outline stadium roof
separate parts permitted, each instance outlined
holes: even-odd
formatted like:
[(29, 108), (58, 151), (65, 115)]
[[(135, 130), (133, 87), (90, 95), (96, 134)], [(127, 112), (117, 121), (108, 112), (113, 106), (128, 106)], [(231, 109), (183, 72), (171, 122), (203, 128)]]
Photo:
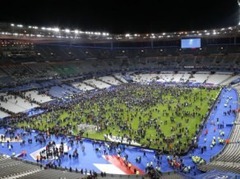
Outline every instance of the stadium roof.
[(101, 43), (105, 43), (105, 42), (109, 43), (118, 41), (120, 42), (129, 41), (133, 42), (142, 41), (140, 42), (147, 41), (170, 40), (174, 40), (184, 38), (190, 38), (194, 37), (199, 38), (203, 37), (206, 38), (211, 37), (209, 38), (228, 37), (238, 37), (240, 34), (240, 25), (228, 27), (215, 29), (196, 30), (190, 31), (158, 33), (132, 34), (129, 33), (125, 34), (110, 34), (106, 32), (97, 32), (83, 31), (76, 29), (61, 28), (55, 27), (37, 26), (9, 23), (0, 23), (0, 39), (8, 39), (12, 40), (16, 39), (21, 40), (30, 40), (36, 43), (60, 42), (81, 43), (88, 42)]
[(95, 31), (108, 32), (112, 34), (143, 33), (153, 33), (197, 30), (219, 28), (238, 25), (238, 15), (239, 8), (236, 0), (214, 0), (188, 1), (170, 0), (126, 1), (115, 0), (89, 1), (72, 0), (70, 1), (43, 0), (39, 1), (21, 1), (9, 0), (1, 2), (0, 21), (1, 22), (20, 24), (43, 26), (67, 27), (73, 29), (77, 28), (83, 31)]

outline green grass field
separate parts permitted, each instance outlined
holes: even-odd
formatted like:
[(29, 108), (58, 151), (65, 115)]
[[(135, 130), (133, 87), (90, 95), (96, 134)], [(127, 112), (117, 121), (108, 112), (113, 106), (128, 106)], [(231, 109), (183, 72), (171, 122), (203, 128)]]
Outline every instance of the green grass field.
[(90, 124), (95, 126), (94, 130), (85, 131), (81, 136), (85, 137), (104, 140), (104, 134), (122, 137), (126, 136), (141, 144), (143, 146), (155, 149), (160, 149), (169, 152), (172, 150), (184, 151), (188, 149), (190, 141), (196, 134), (197, 129), (211, 107), (219, 93), (220, 89), (179, 88), (167, 87), (161, 87), (153, 85), (130, 85), (126, 88), (123, 87), (117, 90), (110, 92), (103, 92), (94, 96), (90, 99), (84, 99), (66, 109), (63, 109), (41, 115), (33, 118), (29, 121), (20, 122), (16, 125), (23, 128), (28, 127), (52, 133), (59, 133), (79, 135), (78, 124)]

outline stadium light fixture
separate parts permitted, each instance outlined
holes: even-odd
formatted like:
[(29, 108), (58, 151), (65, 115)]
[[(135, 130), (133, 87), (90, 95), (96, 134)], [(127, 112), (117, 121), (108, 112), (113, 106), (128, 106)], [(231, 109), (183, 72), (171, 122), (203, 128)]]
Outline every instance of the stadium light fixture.
[(238, 18), (237, 16), (238, 20), (238, 25), (240, 25), (240, 0), (237, 0), (238, 8)]
[(69, 29), (65, 29), (66, 34), (67, 33), (70, 33), (70, 30)]
[(60, 30), (60, 29), (56, 27), (57, 28), (52, 28), (52, 31), (57, 32), (61, 31)]
[(102, 35), (104, 36), (108, 36), (109, 34), (110, 33), (103, 32)]
[(94, 35), (101, 35), (101, 33), (99, 32), (94, 32)]

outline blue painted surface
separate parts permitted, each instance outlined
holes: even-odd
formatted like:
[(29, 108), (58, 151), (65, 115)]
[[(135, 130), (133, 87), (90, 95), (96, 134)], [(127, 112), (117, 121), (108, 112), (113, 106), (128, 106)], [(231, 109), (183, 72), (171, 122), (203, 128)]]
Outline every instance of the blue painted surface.
[[(206, 122), (204, 128), (199, 136), (198, 144), (198, 148), (190, 152), (186, 155), (181, 157), (183, 160), (184, 165), (192, 167), (188, 175), (201, 174), (201, 172), (197, 170), (190, 156), (193, 155), (197, 155), (201, 157), (209, 163), (210, 158), (216, 155), (223, 149), (223, 145), (217, 143), (212, 149), (210, 148), (211, 142), (214, 136), (217, 138), (220, 134), (220, 130), (225, 131), (224, 139), (228, 139), (231, 133), (233, 123), (236, 117), (233, 112), (225, 115), (224, 112), (228, 112), (230, 110), (234, 110), (238, 108), (238, 96), (237, 92), (233, 89), (229, 88), (224, 88), (221, 92), (218, 103), (216, 103), (217, 107), (213, 109), (210, 113), (209, 117)], [(41, 148), (46, 146), (47, 143), (54, 140), (57, 144), (63, 142), (67, 144), (72, 149), (68, 153), (72, 153), (74, 149), (78, 149), (79, 157), (76, 159), (69, 159), (68, 155), (64, 155), (61, 161), (61, 166), (69, 168), (69, 167), (80, 169), (94, 170), (99, 173), (101, 171), (93, 165), (94, 163), (99, 164), (105, 164), (110, 163), (102, 157), (102, 153), (95, 151), (96, 146), (93, 146), (91, 141), (87, 139), (83, 139), (83, 145), (85, 146), (85, 150), (84, 154), (81, 150), (81, 144), (75, 142), (73, 146), (68, 143), (68, 139), (61, 137), (52, 136), (46, 140), (46, 144), (41, 144), (35, 141), (35, 136), (39, 133), (33, 130), (31, 134), (23, 136), (23, 139), (26, 140), (26, 144), (21, 146), (19, 142), (11, 143), (14, 148), (10, 151), (7, 147), (5, 142), (4, 147), (0, 146), (0, 152), (11, 156), (14, 151), (17, 154), (21, 153), (23, 150), (27, 151), (27, 156), (22, 158), (22, 159), (31, 161), (35, 161), (29, 154)], [(146, 164), (152, 162), (155, 167), (157, 165), (157, 161), (154, 156), (154, 150), (145, 150), (137, 147), (129, 146), (125, 146), (125, 151), (121, 153), (121, 157), (128, 153), (128, 160), (134, 165), (145, 171)], [(166, 155), (162, 155), (161, 163), (160, 165), (162, 172), (174, 171), (174, 169), (168, 164)], [(217, 125), (217, 118), (219, 118), (219, 123), (224, 125), (224, 129), (219, 129)], [(21, 135), (25, 133), (22, 129), (17, 129), (15, 134)], [(143, 157), (141, 163), (138, 163), (134, 160), (139, 156)], [(207, 151), (201, 154), (201, 147), (206, 146)], [(0, 129), (0, 134), (6, 133), (4, 128)], [(27, 142), (29, 138), (33, 139), (32, 145)], [(110, 154), (115, 155), (116, 151), (114, 152), (110, 152)], [(146, 156), (142, 156), (144, 151), (146, 152)], [(206, 129), (208, 130), (208, 134), (205, 136)], [(44, 161), (43, 164), (45, 164), (50, 161)], [(208, 139), (205, 143), (204, 138)]]

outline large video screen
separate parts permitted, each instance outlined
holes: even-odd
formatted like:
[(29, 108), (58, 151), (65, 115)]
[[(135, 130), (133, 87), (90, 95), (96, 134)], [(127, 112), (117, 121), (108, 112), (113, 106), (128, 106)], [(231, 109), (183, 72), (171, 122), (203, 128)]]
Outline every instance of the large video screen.
[(200, 48), (201, 46), (201, 39), (199, 38), (190, 38), (188, 39), (181, 39), (181, 48)]

